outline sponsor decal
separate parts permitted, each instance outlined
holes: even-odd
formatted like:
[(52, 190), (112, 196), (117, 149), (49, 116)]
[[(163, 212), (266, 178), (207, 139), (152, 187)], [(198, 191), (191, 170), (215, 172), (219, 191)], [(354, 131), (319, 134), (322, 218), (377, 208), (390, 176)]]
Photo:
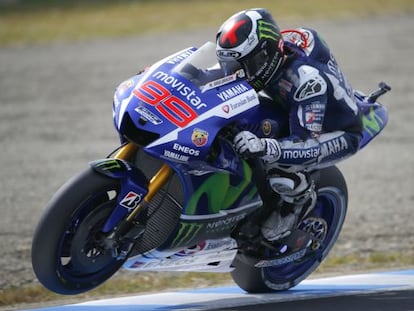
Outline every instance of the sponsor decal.
[(324, 158), (331, 155), (348, 149), (348, 144), (345, 138), (344, 137), (340, 137), (328, 141), (321, 144), (321, 157)]
[[(247, 163), (243, 162), (243, 177), (238, 183), (230, 177), (230, 174), (213, 174), (203, 179), (204, 181), (198, 188), (193, 190), (191, 198), (189, 199), (184, 212), (187, 215), (193, 215), (204, 214), (204, 212), (199, 211), (200, 207), (204, 209), (203, 205), (207, 204), (208, 208), (209, 214), (213, 214), (220, 213), (221, 210), (225, 211), (230, 208), (233, 208), (238, 199), (244, 197), (247, 199), (255, 198), (250, 202), (254, 205), (246, 204), (246, 209), (255, 207), (258, 202), (256, 197), (257, 189), (250, 182), (252, 174), (251, 168), (249, 167)], [(214, 198), (214, 200), (208, 200), (205, 203), (205, 197)], [(250, 195), (246, 196), (249, 191)]]
[(305, 100), (305, 99), (322, 94), (323, 90), (323, 87), (321, 81), (314, 79), (310, 79), (300, 87), (298, 89), (295, 93), (294, 98), (299, 101)]
[(272, 119), (265, 119), (261, 121), (261, 130), (264, 136), (267, 137), (274, 137), (279, 136), (280, 128), (280, 126), (278, 122)]
[(171, 159), (182, 162), (188, 162), (189, 158), (189, 156), (184, 155), (176, 153), (173, 152), (168, 150), (164, 150), (163, 156), (168, 158)]
[(306, 112), (305, 115), (305, 120), (306, 124), (308, 124), (312, 123), (315, 119), (315, 112)]
[(274, 24), (267, 22), (263, 20), (258, 20), (257, 22), (258, 38), (259, 40), (264, 39), (268, 39), (276, 41), (278, 41), (281, 37), (278, 30), (275, 26)]
[(129, 89), (134, 85), (134, 81), (131, 79), (129, 79), (120, 84), (117, 90), (118, 94), (121, 96)]
[(328, 68), (340, 82), (344, 82), (344, 77), (342, 72), (338, 66), (336, 61), (335, 58), (331, 52), (330, 57), (330, 59), (327, 64)]
[(262, 131), (265, 136), (270, 136), (272, 130), (272, 126), (270, 121), (268, 120), (264, 120), (262, 123)]
[(142, 194), (138, 194), (132, 191), (130, 191), (120, 202), (119, 204), (124, 207), (130, 210), (135, 209), (142, 200)]
[(103, 162), (96, 165), (96, 167), (104, 171), (117, 171), (122, 169), (121, 163), (126, 164), (117, 159), (111, 160), (109, 159), (104, 161)]
[(229, 113), (230, 109), (229, 105), (225, 104), (227, 105), (222, 106), (222, 110), (226, 113)]
[(223, 102), (228, 100), (241, 94), (247, 91), (249, 91), (249, 88), (243, 84), (241, 83), (239, 84), (234, 86), (223, 91), (218, 93), (217, 95)]
[(190, 256), (194, 255), (199, 252), (204, 250), (206, 248), (206, 244), (208, 244), (204, 241), (192, 247), (184, 249), (173, 255), (181, 257), (182, 256)]
[(216, 80), (212, 81), (201, 87), (202, 92), (221, 86), (222, 86), (231, 82), (235, 81), (239, 78), (241, 78), (245, 77), (245, 74), (243, 69), (239, 69), (234, 73), (232, 74)]
[(224, 238), (226, 239), (208, 240), (206, 244), (205, 250), (213, 250), (232, 249), (237, 248), (237, 243), (234, 239), (230, 238)]
[(230, 111), (235, 110), (255, 100), (257, 97), (256, 93), (254, 93), (231, 103), (223, 105), (222, 108), (222, 109), (225, 113), (229, 113)]
[(203, 224), (195, 223), (189, 223), (181, 222), (179, 226), (179, 230), (175, 238), (171, 244), (172, 248), (180, 245), (184, 243), (184, 242), (188, 242), (192, 240), (201, 230), (203, 228)]
[(135, 108), (136, 113), (137, 112), (144, 118), (155, 125), (158, 125), (164, 122), (157, 116), (149, 110), (146, 108), (142, 106), (138, 106), (140, 107)]
[(241, 53), (236, 51), (228, 50), (218, 50), (217, 52), (217, 56), (221, 58), (237, 59), (238, 58), (241, 56)]
[(283, 153), (283, 158), (286, 159), (311, 159), (315, 158), (319, 156), (320, 150), (317, 148), (310, 148), (312, 149), (308, 149), (302, 150), (304, 149), (298, 149), (284, 150)]
[(187, 146), (184, 146), (177, 143), (174, 143), (173, 145), (173, 149), (180, 152), (193, 156), (199, 156), (200, 152), (199, 150), (193, 149)]
[(277, 266), (289, 263), (293, 261), (298, 260), (303, 257), (306, 253), (307, 249), (305, 248), (301, 250), (290, 255), (280, 258), (272, 260), (262, 260), (255, 264), (255, 267), (260, 268), (268, 267), (273, 266)]
[(304, 113), (303, 116), (303, 120), (301, 123), (302, 127), (303, 126), (307, 129), (312, 132), (321, 132), (322, 130), (323, 123), (325, 112), (325, 105), (320, 103), (321, 102), (314, 102), (310, 104), (307, 104), (303, 109)]
[(196, 93), (196, 91), (194, 90), (184, 82), (175, 77), (168, 74), (162, 71), (158, 71), (152, 75), (155, 79), (159, 80), (175, 89), (180, 95), (184, 96), (188, 103), (192, 105), (197, 111), (202, 108), (206, 108), (207, 106)]
[(364, 114), (362, 117), (363, 127), (364, 131), (371, 137), (375, 136), (378, 132), (380, 132), (385, 123), (384, 120), (382, 120), (380, 116), (376, 114), (375, 110), (372, 106), (369, 111), (369, 114), (367, 115)]
[(202, 147), (206, 145), (208, 141), (208, 137), (209, 135), (207, 131), (201, 129), (195, 128), (193, 131), (191, 138), (192, 142), (198, 147)]
[(194, 53), (194, 50), (187, 50), (183, 52), (167, 61), (168, 64), (173, 64), (173, 65), (177, 64), (181, 62), (188, 57)]
[(214, 231), (214, 232), (221, 231), (231, 228), (241, 220), (245, 218), (246, 214), (244, 212), (243, 214), (237, 215), (223, 219), (208, 223), (206, 228), (209, 230)]

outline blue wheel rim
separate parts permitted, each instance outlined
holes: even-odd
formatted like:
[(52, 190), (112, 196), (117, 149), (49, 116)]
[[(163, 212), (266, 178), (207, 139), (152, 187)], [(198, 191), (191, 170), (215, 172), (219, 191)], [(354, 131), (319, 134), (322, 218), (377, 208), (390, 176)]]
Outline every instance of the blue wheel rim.
[(332, 247), (338, 236), (345, 216), (346, 208), (346, 202), (343, 193), (339, 192), (337, 188), (324, 188), (319, 190), (317, 203), (311, 214), (314, 217), (318, 217), (322, 218), (327, 222), (328, 230), (321, 249), (319, 250), (317, 255), (300, 262), (291, 262), (284, 265), (263, 268), (262, 272), (264, 278), (270, 286), (280, 284), (282, 289), (288, 288), (294, 286), (315, 270), (322, 260), (327, 254)]
[[(80, 283), (92, 281), (101, 275), (105, 275), (109, 271), (113, 269), (113, 262), (116, 262), (116, 259), (108, 261), (108, 265), (97, 270), (93, 274), (84, 273), (77, 271), (69, 264), (61, 262), (61, 258), (65, 256), (61, 255), (64, 253), (65, 244), (69, 242), (70, 243), (71, 237), (69, 237), (66, 234), (62, 236), (59, 247), (57, 253), (57, 269), (62, 277), (68, 281), (73, 282), (80, 282)], [(77, 223), (83, 219), (93, 210), (98, 208), (98, 206), (103, 206), (101, 198), (106, 196), (106, 190), (98, 193), (91, 197), (78, 208), (76, 214), (72, 217), (71, 221), (68, 225), (66, 231), (68, 232), (70, 227), (77, 227)], [(113, 190), (111, 188), (107, 190)]]

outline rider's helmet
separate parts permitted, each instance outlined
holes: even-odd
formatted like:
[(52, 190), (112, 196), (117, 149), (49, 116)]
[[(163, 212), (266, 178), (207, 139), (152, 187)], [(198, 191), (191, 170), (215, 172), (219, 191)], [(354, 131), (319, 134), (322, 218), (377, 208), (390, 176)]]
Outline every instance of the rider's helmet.
[(258, 91), (264, 88), (280, 68), (283, 60), (283, 40), (278, 25), (267, 10), (258, 8), (242, 11), (237, 13), (228, 19), (220, 28), (217, 34), (216, 41), (216, 51), (218, 59), (225, 70), (227, 65), (234, 68), (235, 61), (239, 63), (246, 73), (248, 82)]

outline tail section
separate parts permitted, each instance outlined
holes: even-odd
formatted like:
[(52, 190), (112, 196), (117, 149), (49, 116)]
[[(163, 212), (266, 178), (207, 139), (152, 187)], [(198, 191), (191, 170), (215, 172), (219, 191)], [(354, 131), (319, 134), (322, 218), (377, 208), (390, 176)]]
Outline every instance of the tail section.
[(360, 150), (364, 147), (375, 137), (384, 129), (388, 121), (388, 110), (376, 101), (380, 96), (386, 93), (391, 90), (390, 86), (383, 82), (379, 83), (379, 89), (371, 93), (367, 96), (363, 95), (359, 93), (356, 94), (357, 101), (359, 108), (362, 113), (363, 129), (363, 137), (360, 144)]

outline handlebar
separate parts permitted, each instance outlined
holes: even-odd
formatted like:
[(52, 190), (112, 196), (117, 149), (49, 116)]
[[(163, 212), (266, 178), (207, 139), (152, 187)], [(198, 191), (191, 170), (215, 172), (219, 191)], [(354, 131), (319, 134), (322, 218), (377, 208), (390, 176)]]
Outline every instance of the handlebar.
[(373, 103), (381, 96), (391, 90), (391, 87), (384, 82), (380, 82), (378, 86), (379, 88), (379, 89), (373, 92), (368, 95), (366, 101), (369, 103)]

